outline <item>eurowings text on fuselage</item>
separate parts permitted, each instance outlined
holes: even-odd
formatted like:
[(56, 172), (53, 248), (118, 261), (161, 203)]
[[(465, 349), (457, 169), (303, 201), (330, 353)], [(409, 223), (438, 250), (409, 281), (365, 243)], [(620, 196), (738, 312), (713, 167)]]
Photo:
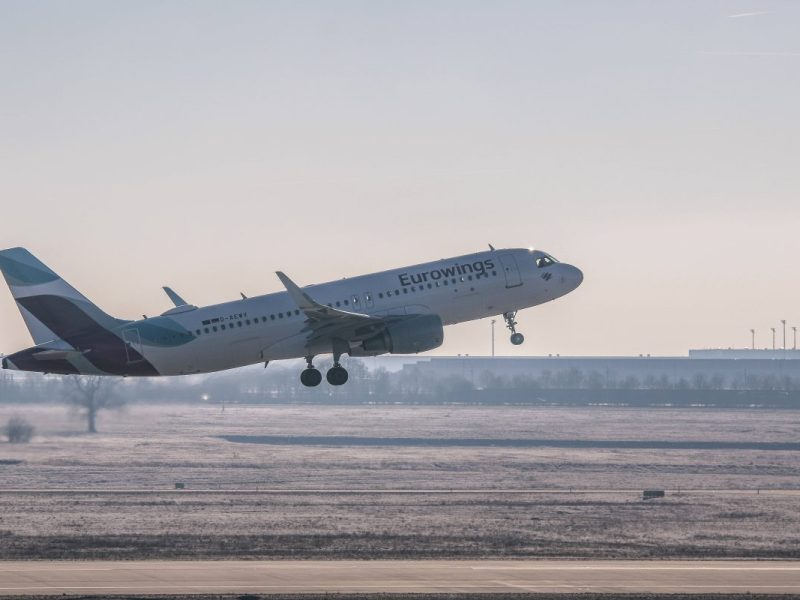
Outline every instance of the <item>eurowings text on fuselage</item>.
[(176, 306), (157, 317), (134, 321), (110, 317), (22, 247), (0, 251), (0, 267), (36, 345), (2, 359), (2, 368), (49, 373), (130, 376), (164, 376), (212, 372), (273, 360), (306, 358), (308, 365), (300, 377), (304, 385), (317, 385), (322, 377), (312, 364), (313, 356), (332, 353), (335, 365), (326, 373), (329, 383), (339, 386), (347, 380), (347, 373), (340, 363), (341, 355), (370, 356), (386, 353), (418, 353), (438, 347), (443, 343), (443, 326), (502, 314), (512, 334), (511, 343), (522, 344), (523, 336), (515, 331), (515, 312), (556, 299), (579, 287), (583, 277), (580, 270), (541, 251), (526, 249), (492, 250), (300, 288), (282, 272), (277, 273), (287, 291), (203, 307), (190, 305), (168, 287), (165, 291)]

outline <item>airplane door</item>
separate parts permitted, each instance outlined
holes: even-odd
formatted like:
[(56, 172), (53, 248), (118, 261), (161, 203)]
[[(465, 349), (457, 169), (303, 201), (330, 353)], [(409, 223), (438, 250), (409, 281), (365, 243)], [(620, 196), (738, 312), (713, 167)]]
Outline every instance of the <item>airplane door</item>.
[(503, 267), (506, 281), (506, 287), (509, 288), (516, 287), (522, 285), (522, 281), (516, 261), (512, 254), (502, 254), (500, 257), (501, 263)]
[(124, 340), (128, 363), (133, 363), (143, 361), (143, 350), (140, 335), (138, 329), (134, 328), (131, 328), (123, 330), (123, 339)]
[(368, 308), (372, 308), (374, 305), (373, 294), (370, 292), (364, 292), (365, 306)]

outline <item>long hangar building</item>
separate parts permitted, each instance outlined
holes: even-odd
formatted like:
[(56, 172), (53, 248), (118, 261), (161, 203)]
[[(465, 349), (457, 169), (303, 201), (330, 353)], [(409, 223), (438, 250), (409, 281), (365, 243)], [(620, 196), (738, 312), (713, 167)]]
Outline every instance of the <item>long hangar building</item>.
[(791, 378), (800, 381), (800, 350), (690, 350), (687, 357), (653, 357), (643, 355), (635, 357), (565, 357), (553, 355), (542, 357), (488, 357), (482, 356), (420, 357), (403, 365), (403, 370), (420, 375), (451, 376), (464, 378), (480, 388), (487, 375), (506, 379), (523, 378), (542, 379), (572, 374), (580, 377), (585, 385), (590, 380), (604, 386), (628, 383), (642, 385), (649, 381), (674, 385), (684, 382), (695, 385), (701, 378), (708, 385), (726, 388), (744, 387), (755, 379), (771, 378), (778, 379)]

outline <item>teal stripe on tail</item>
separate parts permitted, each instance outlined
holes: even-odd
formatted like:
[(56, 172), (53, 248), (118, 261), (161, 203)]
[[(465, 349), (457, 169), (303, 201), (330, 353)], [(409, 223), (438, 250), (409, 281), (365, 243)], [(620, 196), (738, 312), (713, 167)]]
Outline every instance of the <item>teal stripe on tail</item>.
[[(84, 329), (88, 326), (96, 327), (113, 328), (121, 322), (105, 313), (27, 250), (19, 247), (0, 251), (0, 268), (36, 345), (64, 339), (67, 333), (75, 333), (77, 328)], [(84, 317), (79, 321), (75, 321), (73, 306)]]

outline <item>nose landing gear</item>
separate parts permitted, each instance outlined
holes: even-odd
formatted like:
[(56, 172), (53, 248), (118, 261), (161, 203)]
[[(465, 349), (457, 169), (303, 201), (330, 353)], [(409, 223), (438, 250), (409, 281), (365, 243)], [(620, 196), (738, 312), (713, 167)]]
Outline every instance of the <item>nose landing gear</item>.
[(517, 324), (515, 319), (516, 311), (511, 311), (503, 313), (503, 317), (506, 323), (507, 328), (513, 333), (510, 337), (510, 340), (513, 345), (520, 345), (524, 342), (524, 338), (523, 334), (517, 332), (515, 328)]

